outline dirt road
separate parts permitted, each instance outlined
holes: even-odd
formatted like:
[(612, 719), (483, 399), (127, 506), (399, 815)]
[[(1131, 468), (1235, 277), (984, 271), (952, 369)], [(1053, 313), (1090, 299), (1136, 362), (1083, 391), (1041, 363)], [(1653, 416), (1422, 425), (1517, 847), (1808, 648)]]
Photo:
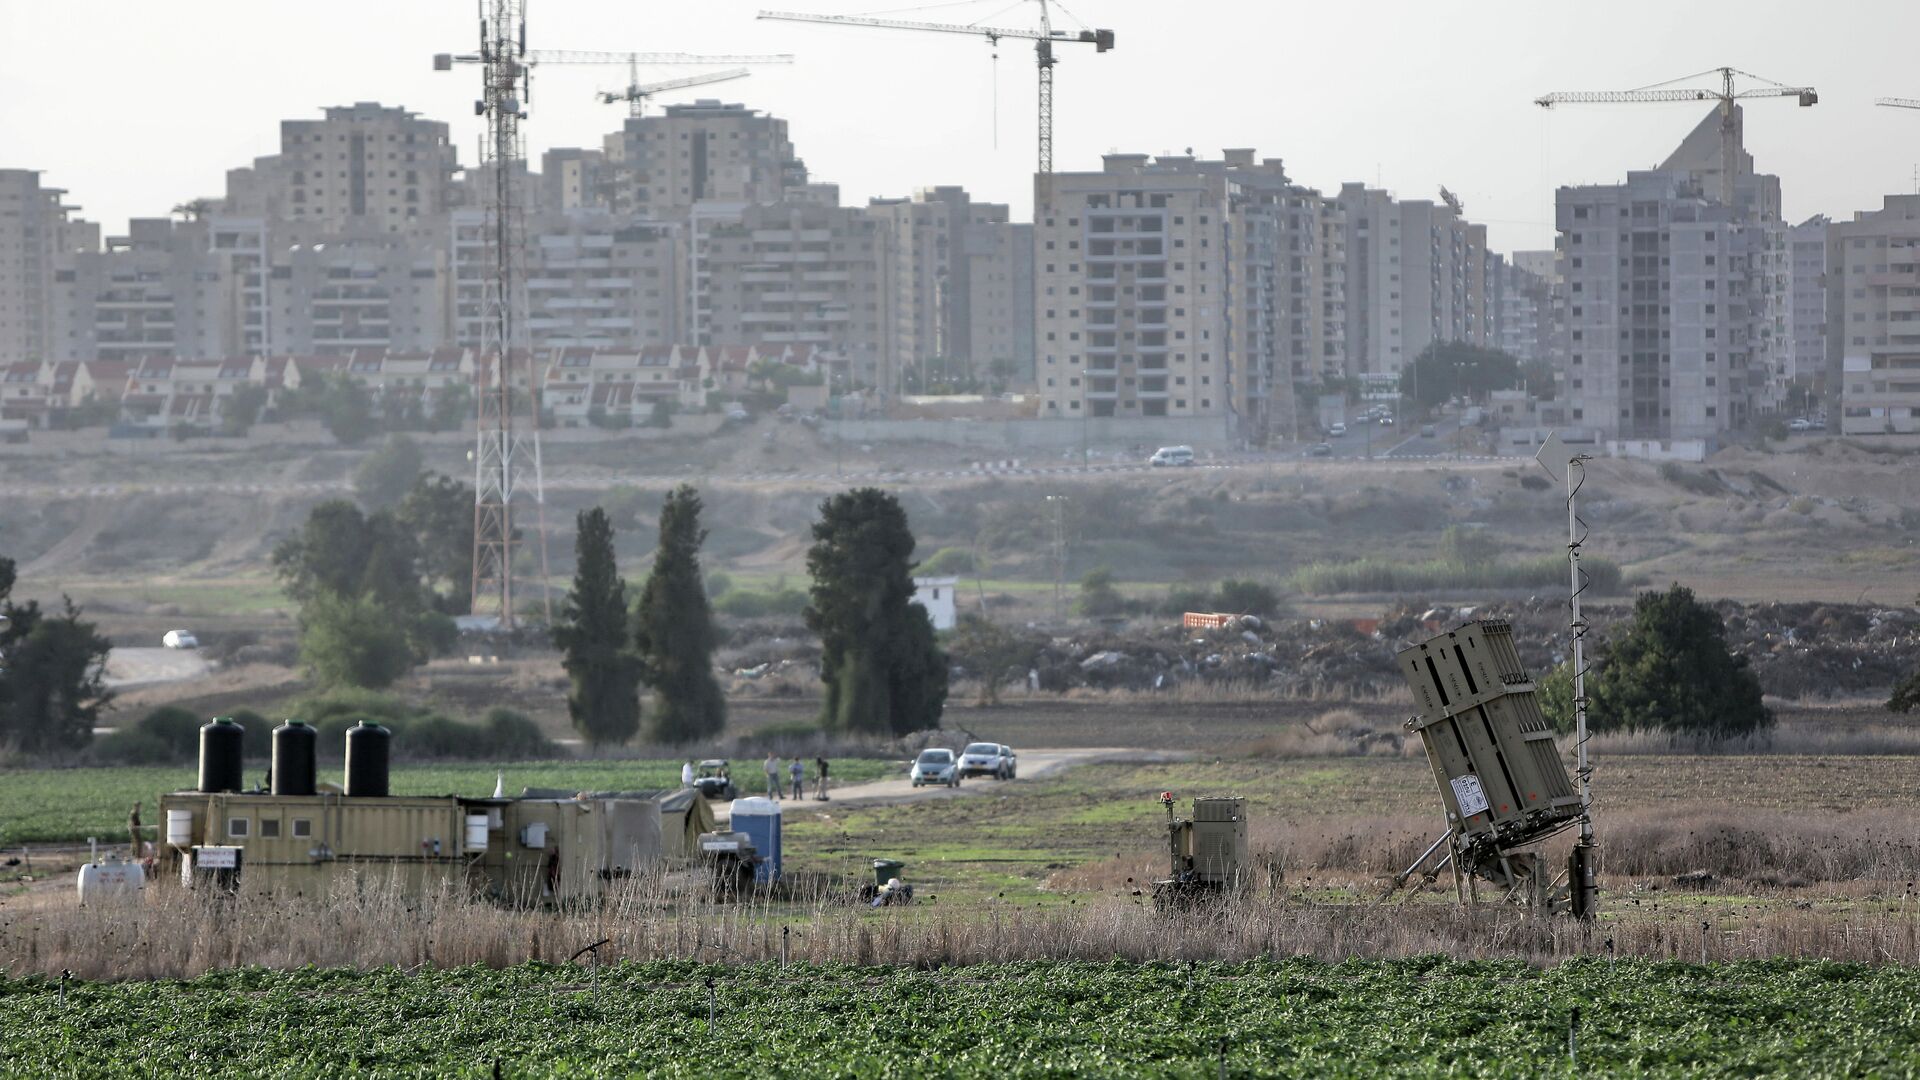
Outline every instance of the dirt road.
[(211, 665), (197, 650), (137, 647), (115, 647), (110, 651), (105, 667), (105, 683), (120, 692), (158, 684), (187, 681), (204, 677), (211, 672)]
[[(918, 799), (945, 799), (1003, 790), (1050, 776), (1070, 767), (1105, 762), (1146, 763), (1183, 761), (1193, 756), (1183, 752), (1114, 748), (1063, 748), (1020, 751), (1017, 777), (1014, 781), (1000, 781), (989, 778), (969, 778), (956, 788), (936, 787), (914, 788), (907, 776), (908, 764), (902, 761), (899, 777), (840, 787), (830, 787), (830, 805), (847, 805), (895, 803)], [(808, 799), (799, 801), (797, 809), (819, 808), (823, 805), (812, 798), (810, 786)], [(718, 819), (726, 821), (729, 807), (723, 803), (715, 803), (714, 808)], [(759, 791), (747, 791), (746, 795), (757, 795)]]

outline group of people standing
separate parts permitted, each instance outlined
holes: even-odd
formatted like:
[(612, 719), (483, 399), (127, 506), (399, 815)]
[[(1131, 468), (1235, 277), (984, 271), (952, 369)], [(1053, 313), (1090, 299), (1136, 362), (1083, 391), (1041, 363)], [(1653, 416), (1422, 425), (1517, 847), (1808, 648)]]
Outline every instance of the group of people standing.
[[(806, 769), (802, 760), (796, 756), (783, 769), (781, 759), (770, 752), (763, 765), (767, 783), (767, 797), (776, 800), (782, 798), (782, 775), (788, 776), (790, 783), (790, 797), (794, 799), (805, 798)], [(823, 755), (815, 758), (815, 800), (827, 801), (829, 765)]]

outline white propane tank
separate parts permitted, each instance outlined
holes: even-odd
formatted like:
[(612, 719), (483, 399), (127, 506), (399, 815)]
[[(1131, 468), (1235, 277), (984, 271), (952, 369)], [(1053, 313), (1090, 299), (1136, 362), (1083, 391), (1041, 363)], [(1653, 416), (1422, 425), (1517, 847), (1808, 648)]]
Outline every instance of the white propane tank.
[(144, 888), (144, 871), (138, 863), (125, 862), (113, 858), (106, 862), (90, 862), (80, 868), (77, 883), (79, 900), (83, 905), (91, 899), (106, 895), (137, 891)]
[(193, 814), (191, 810), (180, 810), (176, 809), (167, 811), (166, 830), (166, 841), (169, 845), (177, 847), (188, 847), (192, 845), (192, 830)]
[(483, 813), (465, 815), (465, 849), (469, 852), (484, 852), (488, 847), (489, 814)]

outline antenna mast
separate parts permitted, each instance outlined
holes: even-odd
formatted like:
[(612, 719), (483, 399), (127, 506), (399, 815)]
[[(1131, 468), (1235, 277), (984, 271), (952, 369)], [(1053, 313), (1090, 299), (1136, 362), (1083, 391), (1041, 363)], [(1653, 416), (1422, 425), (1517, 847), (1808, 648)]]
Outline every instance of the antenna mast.
[[(517, 509), (531, 498), (541, 572), (540, 588), (547, 621), (551, 623), (551, 598), (546, 588), (547, 558), (539, 429), (539, 381), (531, 348), (525, 337), (524, 275), (520, 263), (525, 247), (523, 209), (519, 203), (524, 159), (519, 128), (530, 93), (531, 64), (527, 53), (524, 0), (480, 0), (480, 49), (477, 55), (436, 57), (436, 67), (446, 71), (455, 61), (481, 65), (484, 91), (474, 110), (487, 120), (481, 173), (492, 185), (487, 193), (485, 231), (488, 267), (484, 294), (480, 356), (476, 366), (475, 522), (470, 610), (497, 609), (502, 629), (512, 629), (516, 623), (514, 567)], [(525, 432), (516, 418), (516, 405), (525, 412)], [(521, 493), (522, 481), (531, 481), (531, 492)]]
[(1584, 466), (1591, 456), (1570, 451), (1555, 433), (1550, 434), (1535, 458), (1556, 479), (1563, 479), (1567, 488), (1570, 631), (1572, 639), (1573, 691), (1576, 750), (1575, 774), (1580, 801), (1577, 841), (1570, 855), (1568, 870), (1569, 909), (1576, 917), (1590, 920), (1598, 917), (1597, 853), (1592, 824), (1591, 768), (1588, 753), (1585, 641), (1589, 628), (1581, 611), (1581, 598), (1589, 583), (1580, 565), (1581, 550), (1588, 530), (1577, 512), (1577, 496), (1584, 483)]

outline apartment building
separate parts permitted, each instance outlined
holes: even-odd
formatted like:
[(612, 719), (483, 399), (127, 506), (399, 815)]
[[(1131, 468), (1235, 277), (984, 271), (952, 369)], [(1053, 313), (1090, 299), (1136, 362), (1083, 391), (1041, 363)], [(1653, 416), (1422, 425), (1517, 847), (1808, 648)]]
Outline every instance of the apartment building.
[(604, 138), (607, 202), (614, 213), (655, 221), (684, 219), (696, 204), (705, 201), (766, 205), (783, 201), (790, 190), (806, 187), (807, 172), (789, 140), (787, 122), (741, 105), (704, 98), (693, 103), (668, 106), (663, 115), (627, 118), (621, 130)]
[(1552, 292), (1547, 278), (1502, 259), (1497, 264), (1497, 277), (1494, 346), (1525, 362), (1549, 359), (1552, 346)]
[(888, 226), (863, 209), (790, 202), (761, 205), (711, 202), (694, 207), (690, 216), (688, 328), (692, 345), (809, 346), (840, 358), (856, 385), (875, 387), (886, 397), (898, 385), (901, 359), (893, 329), (892, 254)]
[(64, 203), (62, 189), (43, 186), (38, 171), (19, 169), (0, 169), (0, 365), (54, 359), (61, 347), (55, 322), (54, 274), (57, 260), (70, 252), (92, 250), (99, 246), (98, 227), (72, 218), (75, 208)]
[(254, 183), (241, 182), (251, 205), (228, 206), (232, 212), (282, 218), (298, 237), (314, 237), (361, 227), (384, 233), (433, 237), (440, 231), (439, 217), (448, 209), (448, 190), (458, 163), (446, 123), (423, 119), (406, 109), (365, 102), (325, 109), (323, 119), (282, 121), (279, 157), (255, 162)]
[(1034, 387), (1035, 364), (1034, 343), (1034, 231), (1031, 224), (1002, 222), (970, 222), (964, 229), (962, 244), (968, 295), (966, 337), (972, 369), (993, 381), (1003, 380), (1007, 386), (1030, 390)]
[(64, 254), (52, 276), (55, 330), (52, 347), (61, 359), (116, 359), (132, 361), (148, 357), (218, 359), (231, 353), (230, 324), (218, 259), (211, 253), (207, 221), (154, 218), (131, 220), (127, 234), (108, 238), (103, 250)]
[(1223, 174), (1190, 169), (1191, 159), (1163, 159), (1158, 165), (1146, 154), (1107, 154), (1102, 172), (1041, 174), (1035, 177), (1035, 271), (1036, 379), (1042, 417), (1226, 417), (1232, 409), (1227, 327), (1229, 307), (1226, 182)]
[(1881, 210), (1856, 213), (1852, 221), (1833, 221), (1826, 226), (1828, 386), (1838, 388), (1839, 431), (1848, 435), (1920, 432), (1920, 195), (1886, 195)]
[(1788, 336), (1792, 343), (1790, 366), (1786, 377), (1817, 392), (1824, 391), (1827, 359), (1827, 231), (1831, 222), (1826, 216), (1815, 216), (1791, 228), (1788, 238), (1791, 274)]
[[(1018, 247), (1020, 234), (1011, 232), (1009, 208), (1003, 204), (976, 203), (962, 187), (944, 186), (920, 190), (910, 198), (871, 200), (866, 212), (885, 226), (885, 242), (889, 248), (890, 347), (906, 366), (938, 359), (948, 370), (987, 380), (996, 370), (1010, 374), (1022, 360), (1021, 344), (1008, 328), (974, 316), (976, 303), (998, 308), (1002, 317), (1016, 317), (1010, 295), (1019, 278), (1026, 278), (1030, 305), (1030, 273)], [(982, 341), (974, 342), (976, 330), (982, 331)], [(975, 300), (976, 278), (982, 295)]]
[(1778, 178), (1752, 172), (1752, 158), (1741, 151), (1735, 208), (1718, 202), (1718, 114), (1710, 114), (1658, 170), (1629, 173), (1625, 184), (1561, 188), (1556, 198), (1556, 265), (1565, 282), (1560, 298), (1569, 423), (1603, 440), (1712, 442), (1778, 403), (1777, 357), (1790, 335), (1773, 320), (1786, 294), (1785, 235), (1779, 227)]
[(1346, 347), (1348, 374), (1393, 374), (1435, 342), (1461, 341), (1484, 347), (1495, 340), (1497, 269), (1487, 247), (1485, 226), (1466, 221), (1455, 203), (1396, 199), (1386, 191), (1348, 182), (1336, 198), (1346, 214)]

